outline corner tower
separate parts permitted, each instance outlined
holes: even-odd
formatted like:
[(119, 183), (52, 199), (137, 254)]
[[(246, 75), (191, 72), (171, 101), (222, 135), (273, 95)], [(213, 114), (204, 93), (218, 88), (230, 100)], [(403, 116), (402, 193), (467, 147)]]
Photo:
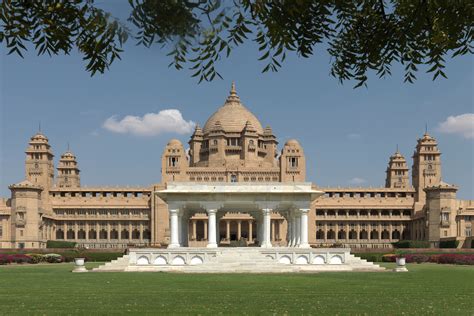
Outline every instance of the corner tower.
[(56, 185), (59, 187), (80, 187), (80, 174), (79, 176), (80, 171), (77, 163), (76, 156), (68, 149), (61, 157), (57, 168), (58, 172), (57, 180)]
[(412, 178), (413, 185), (416, 191), (415, 200), (417, 202), (424, 202), (426, 198), (426, 194), (424, 190), (427, 187), (437, 186), (441, 181), (441, 152), (439, 151), (437, 141), (425, 131), (425, 133), (422, 138), (418, 139), (415, 151), (413, 155)]
[(386, 188), (407, 188), (410, 186), (409, 183), (408, 169), (405, 157), (401, 153), (397, 150), (390, 158), (386, 172)]
[(33, 184), (43, 187), (43, 189), (48, 190), (53, 186), (54, 180), (54, 165), (53, 160), (54, 156), (51, 150), (48, 139), (45, 135), (39, 132), (31, 137), (28, 147), (26, 151), (25, 172), (26, 179)]

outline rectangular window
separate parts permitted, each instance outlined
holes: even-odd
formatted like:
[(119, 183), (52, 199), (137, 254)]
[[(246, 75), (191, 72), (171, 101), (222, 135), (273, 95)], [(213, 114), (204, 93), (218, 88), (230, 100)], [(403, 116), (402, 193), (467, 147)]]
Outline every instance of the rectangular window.
[(289, 164), (291, 168), (297, 168), (298, 166), (298, 158), (294, 157), (290, 157), (289, 160)]
[(3, 236), (3, 227), (4, 226), (0, 225), (0, 238), (4, 237)]

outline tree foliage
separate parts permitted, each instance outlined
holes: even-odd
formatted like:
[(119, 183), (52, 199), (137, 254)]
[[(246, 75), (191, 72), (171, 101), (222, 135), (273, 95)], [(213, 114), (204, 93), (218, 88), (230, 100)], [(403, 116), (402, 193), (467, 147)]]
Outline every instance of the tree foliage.
[(230, 56), (235, 48), (247, 42), (255, 42), (259, 52), (258, 59), (263, 62), (262, 72), (278, 71), (288, 54), (293, 53), (303, 58), (312, 57), (318, 50), (325, 50), (331, 59), (331, 75), (342, 81), (356, 80), (356, 87), (366, 85), (369, 73), (374, 71), (380, 78), (391, 74), (391, 66), (399, 63), (404, 66), (404, 81), (414, 83), (419, 66), (425, 66), (434, 79), (445, 76), (445, 59), (473, 53), (474, 2), (469, 0), (357, 0), (353, 1), (333, 0), (312, 1), (308, 0), (237, 0), (231, 1), (207, 0), (129, 0), (131, 13), (127, 21), (120, 21), (96, 5), (93, 0), (51, 1), (4, 0), (0, 5), (0, 17), (2, 21), (0, 32), (0, 41), (6, 45), (9, 54), (15, 53), (21, 56), (27, 49), (27, 43), (31, 43), (38, 54), (69, 54), (73, 48), (77, 48), (87, 62), (86, 69), (93, 75), (98, 72), (103, 73), (122, 53), (124, 44), (129, 38), (146, 47), (157, 45), (166, 50), (171, 60), (170, 65), (179, 70), (186, 68), (200, 81), (211, 81), (221, 76), (216, 67), (221, 58)]

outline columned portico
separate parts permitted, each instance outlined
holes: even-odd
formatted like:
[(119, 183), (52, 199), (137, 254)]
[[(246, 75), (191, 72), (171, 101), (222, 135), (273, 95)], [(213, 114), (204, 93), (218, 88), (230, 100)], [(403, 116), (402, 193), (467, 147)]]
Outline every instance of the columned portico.
[[(314, 199), (323, 194), (323, 192), (313, 190), (310, 183), (293, 183), (289, 184), (277, 183), (254, 184), (240, 183), (211, 183), (207, 184), (185, 183), (168, 183), (167, 189), (154, 192), (163, 200), (168, 203), (170, 216), (170, 241), (169, 248), (187, 246), (189, 226), (188, 220), (197, 213), (207, 213), (207, 219), (205, 227), (207, 240), (207, 248), (217, 248), (221, 237), (229, 241), (230, 222), (228, 221), (221, 227), (227, 231), (220, 237), (218, 221), (228, 212), (248, 213), (256, 222), (257, 240), (261, 248), (272, 248), (272, 233), (275, 240), (277, 226), (280, 235), (280, 226), (272, 222), (272, 213), (278, 213), (287, 220), (288, 226), (287, 245), (291, 247), (308, 248), (308, 219), (309, 207)], [(238, 218), (231, 224), (235, 226), (234, 237), (239, 241), (242, 237), (243, 221)], [(252, 224), (249, 220), (247, 235), (248, 240), (252, 240)], [(193, 238), (197, 237), (194, 226), (192, 226)]]

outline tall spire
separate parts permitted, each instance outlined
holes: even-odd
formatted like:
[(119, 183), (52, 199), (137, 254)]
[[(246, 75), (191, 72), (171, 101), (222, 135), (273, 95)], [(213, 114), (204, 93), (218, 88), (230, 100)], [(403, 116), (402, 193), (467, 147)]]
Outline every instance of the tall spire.
[(425, 123), (425, 135), (428, 135), (428, 125), (429, 124)]
[(228, 96), (226, 100), (226, 104), (231, 103), (240, 103), (240, 99), (238, 95), (237, 94), (235, 86), (235, 82), (233, 81), (231, 85), (230, 95)]
[(41, 121), (39, 121), (38, 130), (39, 133), (41, 133)]

